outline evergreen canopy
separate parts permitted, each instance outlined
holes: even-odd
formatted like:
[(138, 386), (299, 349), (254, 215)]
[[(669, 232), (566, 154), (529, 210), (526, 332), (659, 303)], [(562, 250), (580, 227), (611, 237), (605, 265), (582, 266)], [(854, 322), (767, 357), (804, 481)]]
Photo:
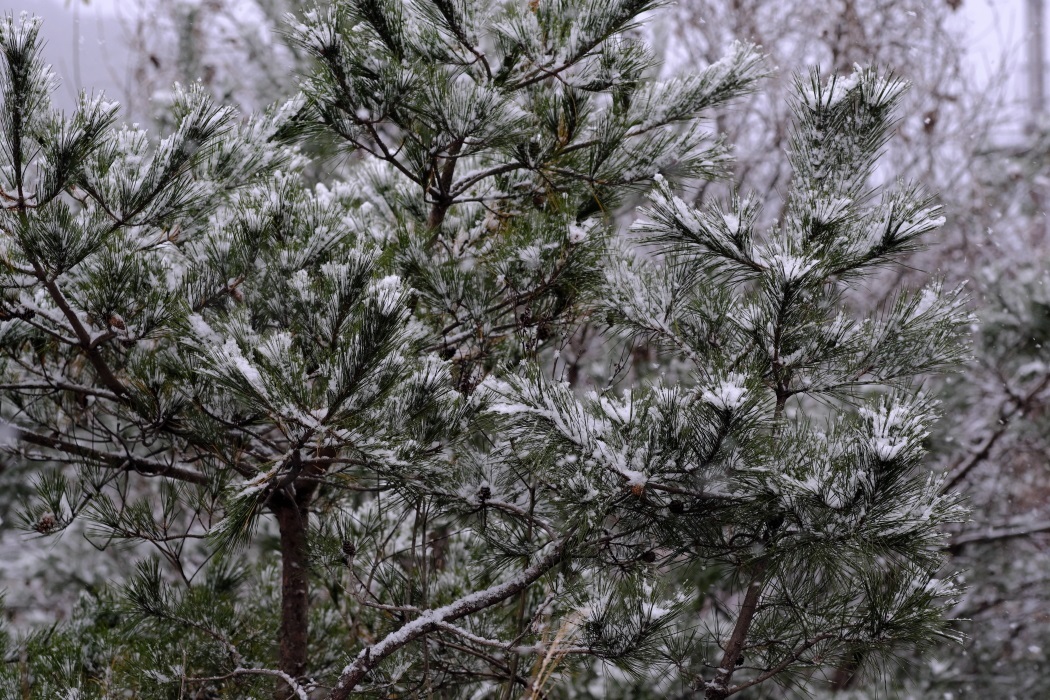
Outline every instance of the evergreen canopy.
[[(291, 23), (290, 38), (316, 59), (300, 95), (261, 114), (242, 117), (193, 86), (176, 90), (168, 136), (117, 124), (117, 106), (87, 95), (68, 117), (49, 106), (55, 80), (40, 60), (36, 20), (0, 21), (0, 258), (0, 387), (6, 463), (37, 486), (21, 524), (42, 535), (56, 535), (81, 518), (98, 546), (143, 542), (153, 550), (130, 579), (83, 602), (72, 624), (12, 641), (0, 685), (13, 697), (29, 671), (40, 694), (133, 692), (148, 698), (274, 692), (277, 697), (560, 695), (600, 686), (608, 696), (690, 689), (721, 699), (768, 679), (819, 683), (821, 670), (857, 664), (946, 633), (941, 613), (954, 588), (932, 578), (942, 560), (939, 527), (961, 511), (920, 465), (933, 406), (915, 382), (959, 359), (965, 315), (959, 293), (932, 286), (896, 297), (875, 317), (857, 317), (849, 302), (866, 275), (912, 249), (943, 222), (930, 200), (910, 186), (871, 190), (871, 175), (904, 85), (875, 71), (799, 80), (787, 219), (768, 223), (746, 195), (694, 208), (675, 193), (722, 170), (727, 150), (700, 129), (701, 113), (753, 87), (761, 72), (756, 49), (744, 46), (698, 75), (655, 81), (653, 55), (634, 29), (658, 3), (633, 0), (498, 2), (358, 0), (311, 11)], [(608, 367), (613, 358), (593, 339), (571, 362), (560, 355), (581, 327), (605, 330), (606, 349), (627, 342), (654, 349), (659, 373), (639, 363), (628, 387), (613, 370), (583, 366), (584, 350)], [(618, 230), (646, 191), (650, 199), (632, 233)], [(331, 156), (307, 176), (303, 144)]]

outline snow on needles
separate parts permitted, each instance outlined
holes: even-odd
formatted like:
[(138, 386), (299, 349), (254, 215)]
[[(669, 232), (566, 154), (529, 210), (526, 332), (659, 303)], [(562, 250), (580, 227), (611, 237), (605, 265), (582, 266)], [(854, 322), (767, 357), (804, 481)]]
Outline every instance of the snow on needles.
[(907, 403), (891, 397), (879, 401), (872, 407), (861, 408), (859, 412), (869, 427), (868, 444), (873, 453), (882, 461), (890, 461), (898, 457), (906, 449), (919, 443), (928, 433), (923, 426), (929, 417), (929, 412), (923, 406)]
[(370, 293), (376, 300), (380, 313), (386, 316), (393, 315), (399, 305), (402, 296), (403, 286), (400, 277), (393, 275), (389, 275), (373, 283), (370, 288)]
[(644, 486), (650, 480), (646, 473), (646, 454), (639, 450), (629, 451), (620, 443), (621, 432), (613, 426), (629, 421), (631, 414), (631, 396), (626, 396), (622, 402), (592, 394), (582, 403), (567, 385), (517, 379), (511, 383), (489, 378), (482, 385), (491, 400), (488, 410), (494, 413), (536, 419), (550, 431), (571, 443), (587, 458), (596, 462), (632, 487)]
[(746, 400), (747, 391), (744, 385), (745, 378), (742, 374), (732, 373), (712, 388), (704, 390), (702, 394), (704, 400), (716, 408), (731, 411), (738, 409)]

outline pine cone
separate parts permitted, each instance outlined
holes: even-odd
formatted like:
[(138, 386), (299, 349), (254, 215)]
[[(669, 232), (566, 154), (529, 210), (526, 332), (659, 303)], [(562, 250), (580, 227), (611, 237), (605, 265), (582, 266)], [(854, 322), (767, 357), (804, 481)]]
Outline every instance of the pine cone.
[(42, 534), (47, 534), (53, 531), (57, 525), (57, 518), (51, 513), (47, 513), (42, 516), (34, 526), (34, 530)]

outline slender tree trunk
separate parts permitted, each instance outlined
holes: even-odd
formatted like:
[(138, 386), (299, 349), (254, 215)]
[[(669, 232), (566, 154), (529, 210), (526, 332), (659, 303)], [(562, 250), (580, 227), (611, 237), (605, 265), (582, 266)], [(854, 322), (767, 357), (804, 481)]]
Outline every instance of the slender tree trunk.
[(728, 642), (715, 679), (707, 688), (705, 694), (706, 700), (724, 700), (728, 697), (731, 678), (739, 663), (760, 598), (764, 586), (765, 562), (760, 561), (757, 566), (746, 591), (738, 618)]
[(452, 203), (450, 192), (458, 157), (463, 145), (463, 140), (459, 139), (449, 145), (444, 165), (440, 169), (436, 184), (440, 197), (434, 202), (428, 217), (428, 227), (434, 231), (441, 226)]
[[(761, 557), (753, 564), (750, 579), (738, 617), (726, 646), (719, 668), (714, 679), (707, 687), (705, 693), (706, 700), (725, 700), (730, 694), (730, 682), (735, 671), (742, 661), (742, 655), (755, 614), (766, 582), (765, 578), (769, 562)], [(778, 387), (774, 412), (774, 438), (779, 432), (779, 425), (789, 396), (784, 387), (786, 381), (778, 378)], [(779, 349), (774, 360), (774, 371), (779, 373)], [(780, 345), (780, 328), (778, 322), (776, 348)]]
[(1029, 33), (1026, 38), (1027, 58), (1028, 100), (1029, 104), (1028, 129), (1033, 132), (1039, 128), (1041, 119), (1046, 107), (1046, 82), (1045, 75), (1046, 69), (1045, 46), (1045, 17), (1044, 0), (1027, 0), (1025, 18)]
[[(271, 508), (277, 519), (279, 529), (282, 561), (281, 616), (279, 634), (279, 669), (297, 679), (304, 677), (307, 667), (307, 649), (309, 626), (309, 588), (307, 534), (308, 530), (308, 510), (300, 498), (294, 498), (284, 493), (275, 493), (271, 500)], [(283, 700), (288, 694), (287, 686), (281, 681), (274, 696)]]

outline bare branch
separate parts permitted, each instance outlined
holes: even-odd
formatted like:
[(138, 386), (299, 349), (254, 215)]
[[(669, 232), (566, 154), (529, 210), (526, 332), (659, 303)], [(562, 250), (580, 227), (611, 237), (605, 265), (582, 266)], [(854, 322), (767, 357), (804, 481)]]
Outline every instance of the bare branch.
[(978, 530), (961, 533), (952, 538), (947, 548), (951, 551), (957, 551), (965, 545), (998, 541), (1002, 540), (1027, 537), (1031, 535), (1050, 531), (1050, 521), (1041, 521), (1038, 522), (992, 525)]
[(329, 695), (327, 700), (345, 700), (373, 667), (403, 647), (428, 633), (440, 628), (441, 624), (454, 621), (499, 603), (526, 588), (561, 562), (567, 542), (567, 537), (547, 545), (550, 551), (538, 561), (521, 572), (510, 580), (470, 594), (451, 604), (435, 609), (426, 611), (419, 617), (359, 653), (355, 660), (344, 669), (337, 685)]
[(130, 453), (104, 452), (62, 438), (43, 435), (36, 433), (9, 422), (6, 426), (18, 440), (75, 455), (110, 468), (136, 472), (148, 476), (162, 476), (185, 482), (203, 485), (210, 483), (210, 477), (191, 467), (177, 463), (167, 463), (134, 455)]

